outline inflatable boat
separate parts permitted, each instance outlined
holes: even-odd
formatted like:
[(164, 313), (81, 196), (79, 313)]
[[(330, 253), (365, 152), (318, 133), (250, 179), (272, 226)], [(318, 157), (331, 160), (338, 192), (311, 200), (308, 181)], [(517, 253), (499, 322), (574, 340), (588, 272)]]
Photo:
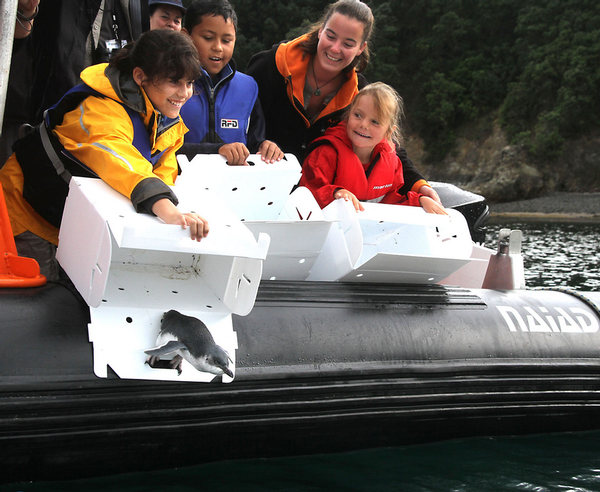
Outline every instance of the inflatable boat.
[[(300, 188), (292, 193), (296, 162), (279, 174), (256, 163), (241, 170), (215, 165), (223, 174), (199, 194), (185, 179), (175, 185), (182, 204), (208, 211), (212, 240), (194, 243), (175, 227), (132, 212), (131, 205), (97, 180), (73, 178), (62, 224), (58, 257), (73, 282), (0, 289), (0, 455), (2, 483), (75, 478), (194, 465), (208, 461), (335, 452), (476, 436), (600, 429), (599, 293), (583, 294), (566, 289), (526, 290), (520, 272), (519, 236), (513, 232), (501, 236), (497, 252), (470, 241), (485, 226), (486, 201), (441, 184), (436, 186), (446, 204), (460, 210), (449, 217), (412, 217), (410, 207), (395, 207), (396, 214), (375, 205), (358, 219), (339, 203), (321, 211)], [(203, 373), (184, 361), (183, 371), (146, 363), (145, 349), (154, 346), (163, 314), (171, 308), (202, 320), (231, 358), (231, 376)], [(194, 174), (184, 163), (182, 177)]]

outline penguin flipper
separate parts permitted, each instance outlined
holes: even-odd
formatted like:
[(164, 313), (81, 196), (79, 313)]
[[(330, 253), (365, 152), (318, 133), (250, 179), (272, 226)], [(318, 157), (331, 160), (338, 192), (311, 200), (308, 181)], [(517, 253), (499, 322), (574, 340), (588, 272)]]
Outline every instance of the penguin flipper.
[(165, 344), (156, 348), (150, 349), (144, 351), (146, 354), (154, 357), (163, 355), (167, 355), (175, 352), (182, 349), (187, 349), (186, 345), (181, 342), (175, 340), (171, 340)]

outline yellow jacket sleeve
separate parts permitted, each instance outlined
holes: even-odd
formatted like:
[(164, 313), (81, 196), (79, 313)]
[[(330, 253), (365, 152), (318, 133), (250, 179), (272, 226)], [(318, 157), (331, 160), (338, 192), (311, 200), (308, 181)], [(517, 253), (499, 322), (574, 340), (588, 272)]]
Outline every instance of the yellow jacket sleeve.
[[(162, 181), (166, 192), (169, 185), (173, 185), (177, 175), (177, 164), (174, 151), (182, 145), (185, 128), (180, 121), (157, 138), (156, 131), (156, 123), (151, 123), (150, 140), (153, 155), (164, 151), (163, 155), (155, 167), (133, 146), (134, 130), (132, 121), (124, 107), (119, 103), (108, 98), (96, 97), (89, 97), (81, 103), (77, 109), (66, 114), (62, 123), (55, 128), (55, 133), (67, 152), (116, 190), (131, 199), (133, 191), (149, 179)], [(154, 187), (161, 185), (154, 183)]]

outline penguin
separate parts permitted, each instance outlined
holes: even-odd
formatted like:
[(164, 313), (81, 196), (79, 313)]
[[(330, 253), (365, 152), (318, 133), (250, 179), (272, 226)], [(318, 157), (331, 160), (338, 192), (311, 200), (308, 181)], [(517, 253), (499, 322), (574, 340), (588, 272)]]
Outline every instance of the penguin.
[(184, 358), (199, 371), (207, 372), (217, 375), (226, 374), (233, 378), (233, 374), (229, 367), (230, 356), (222, 347), (216, 344), (206, 325), (200, 320), (194, 317), (184, 315), (175, 310), (170, 310), (164, 314), (161, 329), (157, 338), (157, 347), (145, 351), (149, 356), (145, 362), (152, 366), (159, 360), (160, 356), (175, 353), (176, 355), (170, 363), (170, 366), (178, 371), (179, 376), (182, 371), (182, 362)]

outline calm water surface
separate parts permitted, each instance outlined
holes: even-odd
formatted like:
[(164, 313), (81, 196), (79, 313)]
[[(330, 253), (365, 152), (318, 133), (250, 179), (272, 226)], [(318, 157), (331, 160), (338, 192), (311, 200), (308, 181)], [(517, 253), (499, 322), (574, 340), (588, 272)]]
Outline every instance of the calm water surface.
[(34, 484), (0, 487), (0, 491), (79, 492), (134, 492), (151, 491), (182, 492), (195, 491), (266, 492), (427, 492), (431, 491), (450, 492), (467, 491), (472, 492), (525, 491), (596, 492), (600, 490), (600, 433), (585, 433), (497, 439), (483, 438), (447, 442), (434, 445), (406, 447), (339, 454), (279, 459), (227, 462), (168, 471), (107, 477), (92, 480)]
[[(600, 432), (503, 438), (479, 438), (428, 445), (304, 457), (226, 462), (152, 473), (124, 475), (81, 481), (23, 484), (0, 486), (0, 492), (32, 491), (47, 492), (95, 491), (127, 492), (158, 491), (179, 492), (213, 490), (225, 491), (266, 492), (360, 491), (447, 492), (528, 491), (535, 492), (600, 492)], [(523, 230), (523, 250), (527, 287), (566, 286), (583, 291), (600, 291), (600, 224), (503, 223), (490, 225), (486, 244), (495, 250), (498, 231), (503, 227)]]

